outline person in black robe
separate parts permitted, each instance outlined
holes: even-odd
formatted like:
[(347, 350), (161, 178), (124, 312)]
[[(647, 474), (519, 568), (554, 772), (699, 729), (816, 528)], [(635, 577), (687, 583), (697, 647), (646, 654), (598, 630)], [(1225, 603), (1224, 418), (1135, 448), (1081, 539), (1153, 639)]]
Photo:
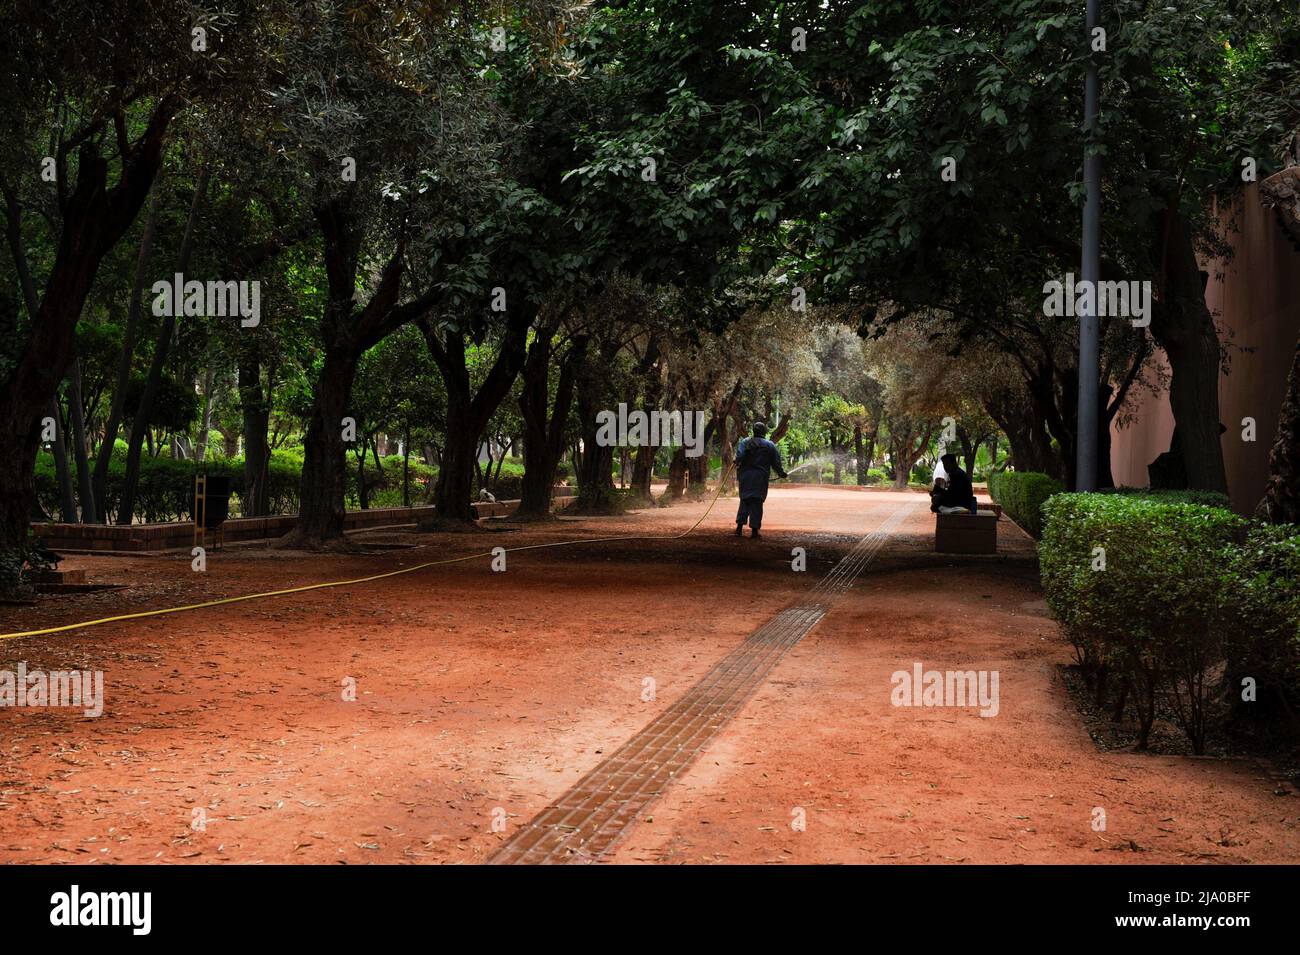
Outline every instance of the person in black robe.
[(744, 525), (748, 520), (752, 538), (759, 538), (763, 514), (763, 506), (768, 490), (770, 471), (775, 470), (780, 478), (787, 478), (777, 445), (766, 438), (767, 426), (762, 422), (756, 422), (753, 426), (753, 435), (741, 441), (737, 449), (736, 468), (740, 497), (740, 502), (736, 520), (735, 536), (741, 536)]
[(972, 514), (977, 512), (977, 503), (969, 475), (959, 466), (955, 455), (947, 452), (940, 459), (946, 474), (946, 480), (937, 481), (931, 493), (931, 511), (949, 513), (956, 509), (968, 510)]

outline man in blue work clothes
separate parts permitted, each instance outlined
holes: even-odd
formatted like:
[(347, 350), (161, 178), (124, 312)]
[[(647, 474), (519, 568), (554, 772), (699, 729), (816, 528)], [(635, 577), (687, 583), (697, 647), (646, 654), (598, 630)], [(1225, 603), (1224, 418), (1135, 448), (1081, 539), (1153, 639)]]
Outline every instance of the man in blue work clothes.
[(763, 513), (763, 503), (767, 495), (770, 470), (775, 470), (779, 477), (786, 478), (787, 474), (783, 468), (778, 447), (767, 438), (767, 425), (761, 421), (753, 424), (753, 435), (741, 441), (737, 450), (736, 465), (740, 497), (740, 504), (736, 519), (736, 536), (742, 536), (742, 529), (747, 520), (751, 528), (751, 538), (759, 539)]

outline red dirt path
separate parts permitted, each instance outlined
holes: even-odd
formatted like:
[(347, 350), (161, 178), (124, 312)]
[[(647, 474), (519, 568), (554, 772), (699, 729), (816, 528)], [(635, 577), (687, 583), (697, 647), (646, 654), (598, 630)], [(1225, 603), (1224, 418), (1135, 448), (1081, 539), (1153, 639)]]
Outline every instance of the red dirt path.
[[(65, 710), (0, 709), (0, 862), (480, 862), (505, 836), (491, 830), (494, 814), (514, 830), (641, 727), (757, 626), (808, 587), (900, 502), (895, 493), (793, 487), (772, 492), (763, 542), (730, 537), (733, 501), (724, 500), (690, 539), (586, 545), (510, 555), (507, 573), (492, 574), (485, 559), (377, 582), (0, 644), (0, 669), (104, 669), (107, 709), (98, 720)], [(1249, 763), (1100, 753), (1087, 737), (1055, 669), (1070, 653), (1043, 609), (1026, 537), (1003, 521), (1000, 558), (948, 558), (930, 553), (931, 517), (920, 508), (847, 596), (783, 662), (717, 741), (612, 853), (618, 862), (1068, 862), (1300, 862), (1300, 804)], [(595, 534), (680, 532), (705, 506), (694, 503), (617, 518), (466, 535), (365, 534), (357, 540), (418, 541), (420, 549), (332, 557), (235, 547), (211, 556), (207, 575), (192, 574), (188, 556), (68, 559), (97, 581), (130, 583), (127, 591), (45, 599), (35, 609), (0, 608), (0, 632), (315, 581), (358, 576), (461, 553)], [(918, 661), (937, 669), (998, 669), (1002, 712), (987, 720), (971, 710), (891, 708), (889, 674)], [(789, 570), (793, 546), (808, 547), (808, 574)], [(1090, 828), (1095, 805), (1108, 813), (1107, 831)], [(357, 702), (341, 699), (345, 677), (357, 680)], [(657, 700), (642, 701), (644, 677), (656, 680)], [(806, 831), (789, 826), (796, 806), (806, 813)], [(206, 830), (191, 828), (196, 807), (206, 812)]]

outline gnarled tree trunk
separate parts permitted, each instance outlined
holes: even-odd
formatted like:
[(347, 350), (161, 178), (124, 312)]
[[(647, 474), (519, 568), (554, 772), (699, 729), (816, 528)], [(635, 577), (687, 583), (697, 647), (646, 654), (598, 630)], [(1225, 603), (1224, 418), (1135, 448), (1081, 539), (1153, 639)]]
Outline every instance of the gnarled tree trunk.
[[(597, 440), (598, 428), (596, 414), (608, 406), (606, 386), (600, 372), (594, 366), (589, 348), (585, 348), (577, 357), (576, 374), (577, 403), (583, 450), (577, 473), (579, 508), (584, 511), (600, 511), (609, 507), (613, 502), (613, 446), (599, 446)], [(599, 356), (602, 362), (613, 356), (605, 354), (606, 347), (602, 345)]]
[(261, 381), (261, 365), (256, 343), (249, 343), (242, 352), (238, 365), (238, 382), (244, 441), (244, 492), (241, 503), (243, 516), (263, 516), (269, 512), (268, 484), (270, 452), (268, 440), (270, 409), (270, 401)]
[(300, 488), (300, 509), (297, 526), (284, 543), (314, 543), (342, 537), (344, 533), (346, 481), (346, 447), (343, 432), (358, 362), (356, 351), (349, 347), (327, 348), (321, 371), (315, 387), (313, 403), (304, 440), (304, 459)]
[(1211, 313), (1204, 302), (1205, 280), (1197, 264), (1189, 224), (1175, 211), (1166, 212), (1158, 261), (1163, 262), (1161, 299), (1152, 309), (1150, 332), (1167, 355), (1171, 371), (1170, 402), (1176, 425), (1187, 484), (1189, 488), (1227, 492), (1226, 474), (1222, 450), (1219, 399), (1221, 348)]
[[(176, 316), (181, 310), (183, 304), (179, 300), (172, 303), (171, 314), (164, 316), (155, 342), (154, 353), (143, 390), (134, 417), (118, 514), (118, 525), (129, 525), (132, 521), (139, 476), (143, 435), (147, 434), (176, 324)], [(192, 198), (175, 272), (183, 275), (188, 269), (195, 243), (195, 230), (199, 209), (205, 196), (211, 168), (205, 164), (200, 172)]]
[(60, 233), (43, 295), (38, 300), (22, 244), (20, 208), (14, 194), (5, 188), (9, 241), (31, 319), (31, 330), (13, 366), (0, 383), (0, 484), (7, 492), (0, 496), (0, 550), (21, 547), (27, 536), (29, 517), (36, 508), (34, 472), (41, 418), (54, 399), (74, 355), (75, 328), (102, 261), (131, 224), (146, 199), (160, 165), (169, 124), (185, 103), (180, 95), (167, 95), (156, 105), (145, 129), (122, 163), (117, 184), (108, 187), (109, 164), (90, 141), (80, 147), (75, 185), (62, 204)]
[(435, 500), (438, 518), (472, 523), (476, 518), (471, 497), (478, 446), (489, 421), (509, 392), (526, 359), (526, 337), (535, 312), (517, 308), (509, 314), (504, 327), (497, 356), (478, 391), (473, 393), (466, 360), (467, 342), (463, 332), (448, 329), (445, 342), (439, 339), (434, 328), (421, 318), (418, 323), (431, 353), (442, 375), (447, 393), (447, 437), (441, 460)]
[(1270, 452), (1269, 465), (1269, 477), (1264, 495), (1257, 512), (1271, 523), (1300, 524), (1300, 342), (1298, 340), (1289, 376), (1287, 390), (1282, 406), (1275, 440)]
[(543, 331), (538, 334), (529, 350), (522, 374), (523, 382), (519, 403), (525, 427), (524, 442), (524, 473), (522, 481), (520, 505), (513, 516), (535, 518), (549, 515), (556, 473), (563, 450), (565, 433), (574, 392), (574, 357), (586, 349), (586, 338), (575, 339), (561, 360), (554, 405), (548, 414), (549, 373), (553, 351), (551, 331)]

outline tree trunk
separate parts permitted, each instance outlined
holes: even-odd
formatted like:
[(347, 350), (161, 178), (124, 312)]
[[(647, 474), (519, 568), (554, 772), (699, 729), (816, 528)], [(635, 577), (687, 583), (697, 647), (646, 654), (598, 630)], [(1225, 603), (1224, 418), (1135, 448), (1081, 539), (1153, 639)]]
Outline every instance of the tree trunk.
[[(765, 400), (765, 422), (769, 428), (768, 438), (774, 443), (779, 443), (790, 427), (791, 420), (788, 414), (783, 415), (779, 423), (773, 426), (773, 418), (776, 412), (772, 396), (768, 395)], [(749, 423), (741, 422), (741, 434), (746, 433), (749, 429)]]
[(613, 461), (613, 448), (599, 446), (596, 439), (598, 430), (596, 415), (605, 405), (605, 390), (591, 359), (588, 348), (584, 348), (577, 357), (576, 383), (579, 424), (583, 447), (581, 464), (577, 471), (578, 494), (581, 510), (603, 510), (613, 503), (612, 467)]
[(155, 237), (162, 190), (156, 187), (153, 192), (144, 226), (137, 258), (128, 307), (126, 326), (103, 440), (96, 461), (92, 485), (95, 498), (99, 505), (103, 521), (108, 522), (107, 485), (108, 473), (124, 411), (125, 397), (129, 383), (136, 341), (143, 311), (143, 294)]
[(787, 415), (782, 417), (781, 421), (769, 435), (769, 439), (774, 443), (779, 443), (789, 429), (791, 422), (791, 416)]
[(1100, 382), (1098, 390), (1099, 405), (1097, 421), (1097, 463), (1096, 486), (1099, 490), (1113, 488), (1114, 482), (1111, 467), (1111, 438), (1110, 425), (1111, 417), (1109, 403), (1114, 389), (1108, 382)]
[[(140, 468), (141, 438), (149, 426), (176, 324), (176, 313), (181, 310), (182, 302), (172, 302), (171, 314), (164, 316), (155, 345), (154, 353), (146, 381), (135, 415), (131, 441), (128, 448), (126, 469), (118, 515), (118, 525), (129, 525), (132, 520)], [(193, 194), (177, 263), (176, 272), (183, 274), (187, 271), (195, 243), (195, 228), (199, 210), (206, 192), (210, 167), (205, 164), (201, 170)]]
[(214, 379), (214, 369), (210, 359), (206, 366), (203, 382), (203, 406), (198, 437), (196, 444), (194, 457), (197, 462), (202, 462), (206, 459), (206, 455), (212, 418)]
[[(630, 496), (632, 500), (653, 504), (652, 487), (654, 462), (659, 448), (648, 443), (638, 447), (633, 460), (630, 487)], [(656, 346), (652, 361), (649, 350), (643, 364), (645, 385), (644, 402), (646, 410), (652, 412), (657, 409), (662, 397), (663, 385), (657, 364), (659, 354)]]
[(856, 484), (865, 487), (868, 468), (864, 458), (863, 428), (858, 423), (854, 428), (853, 442), (856, 465)]
[(502, 333), (498, 354), (477, 392), (472, 394), (466, 355), (467, 342), (463, 332), (448, 330), (445, 343), (438, 338), (434, 328), (422, 319), (417, 322), (443, 378), (447, 394), (447, 438), (442, 457), (436, 494), (437, 518), (473, 523), (476, 519), (471, 497), (478, 447), (484, 431), (526, 362), (526, 340), (533, 313), (518, 309), (510, 312)]
[(1257, 510), (1258, 515), (1272, 523), (1300, 524), (1300, 342), (1298, 340), (1278, 423), (1276, 437), (1271, 449), (1269, 461), (1269, 477), (1264, 495)]
[(246, 517), (267, 515), (269, 508), (269, 493), (268, 489), (270, 450), (268, 442), (270, 403), (262, 386), (260, 361), (255, 344), (251, 344), (241, 351), (238, 369), (238, 380), (244, 441), (244, 493), (241, 503), (241, 514)]
[(911, 472), (929, 444), (933, 433), (933, 428), (928, 428), (922, 433), (905, 432), (901, 437), (890, 436), (891, 458), (894, 468), (894, 487), (899, 490), (908, 487)]
[(975, 463), (980, 442), (963, 427), (957, 427), (957, 437), (962, 449), (963, 464), (968, 475), (973, 477)]
[(676, 448), (669, 466), (668, 483), (664, 496), (670, 500), (680, 499), (685, 493), (687, 476), (687, 461), (684, 448)]
[(25, 544), (30, 518), (45, 518), (39, 511), (36, 493), (35, 466), (40, 430), (38, 416), (25, 414), (25, 410), (0, 402), (0, 447), (13, 448), (13, 453), (0, 456), (0, 486), (6, 490), (0, 497), (0, 545), (4, 548), (17, 548)]
[(377, 475), (376, 482), (381, 485), (386, 485), (386, 476), (379, 448), (379, 434), (377, 431), (371, 438), (370, 447)]
[(51, 444), (56, 466), (56, 477), (59, 491), (61, 520), (65, 523), (77, 523), (77, 514), (63, 425), (57, 398), (50, 403), (49, 414), (54, 420), (54, 437)]
[(696, 457), (687, 459), (689, 481), (688, 492), (692, 494), (703, 494), (707, 489), (707, 485), (710, 469), (710, 458), (707, 451)]
[(89, 141), (79, 149), (75, 185), (62, 204), (61, 228), (49, 273), (38, 306), (21, 239), (20, 206), (6, 189), (10, 242), (31, 320), (30, 332), (11, 368), (0, 382), (0, 460), (2, 469), (26, 468), (21, 476), (7, 473), (0, 508), (0, 550), (24, 546), (29, 516), (36, 508), (34, 470), (40, 416), (54, 400), (74, 354), (75, 328), (102, 261), (127, 230), (148, 195), (161, 162), (168, 127), (185, 102), (179, 94), (171, 94), (157, 104), (140, 137), (122, 164), (116, 186), (108, 187), (109, 163)]
[(548, 415), (549, 374), (552, 352), (551, 332), (543, 329), (536, 337), (525, 362), (519, 405), (524, 423), (524, 472), (521, 489), (521, 500), (514, 516), (535, 518), (549, 515), (555, 477), (564, 446), (564, 439), (574, 393), (574, 371), (576, 356), (586, 351), (587, 343), (585, 336), (574, 340), (561, 361), (554, 406)]
[(1022, 402), (1009, 395), (1000, 395), (984, 401), (985, 409), (1008, 438), (1011, 462), (1017, 471), (1044, 473), (1059, 479), (1061, 475), (1061, 464), (1059, 456), (1051, 449), (1051, 440), (1042, 417), (1034, 401)]
[(906, 460), (907, 454), (899, 443), (893, 443), (891, 447), (891, 462), (894, 470), (893, 487), (897, 489), (903, 489), (908, 486), (911, 468), (911, 463)]
[(366, 482), (365, 467), (365, 462), (368, 449), (368, 443), (363, 434), (360, 444), (360, 454), (358, 458), (358, 473), (357, 484), (359, 509), (366, 511), (369, 507), (369, 501)]
[(403, 491), (403, 506), (409, 508), (411, 504), (409, 471), (410, 451), (410, 434), (409, 423), (405, 423), (404, 427), (402, 447), (403, 453), (402, 473)]
[[(472, 492), (475, 462), (477, 457), (478, 436), (470, 433), (469, 429), (457, 429), (456, 433), (449, 433), (443, 453), (436, 491), (438, 504), (437, 517), (468, 522), (476, 521), (476, 514), (472, 506)], [(449, 401), (448, 410), (451, 421), (452, 406)]]
[(649, 444), (638, 447), (633, 461), (632, 476), (630, 486), (631, 498), (648, 503), (652, 498), (653, 464), (657, 449)]
[(718, 442), (720, 458), (720, 493), (730, 493), (734, 476), (730, 473), (735, 454), (734, 436), (730, 424), (738, 406), (742, 384), (742, 380), (738, 379), (735, 385), (725, 400), (715, 407), (714, 420), (717, 426)]
[(69, 377), (69, 400), (74, 447), (74, 456), (76, 464), (78, 480), (78, 490), (81, 503), (81, 522), (86, 523), (97, 523), (97, 508), (88, 458), (81, 381), (81, 368), (79, 359), (75, 359)]
[(1175, 210), (1166, 211), (1158, 262), (1163, 263), (1160, 301), (1153, 306), (1150, 331), (1167, 356), (1171, 370), (1170, 397), (1188, 488), (1228, 492), (1221, 440), (1219, 393), (1221, 350), (1213, 319), (1204, 299), (1205, 279), (1197, 264), (1189, 225)]
[(163, 367), (165, 363), (175, 322), (173, 316), (166, 316), (163, 321), (142, 395), (137, 408), (128, 445), (126, 467), (116, 521), (120, 525), (128, 525), (132, 523), (139, 476), (142, 448), (149, 431), (149, 420), (161, 381)]
[(300, 509), (296, 528), (284, 539), (283, 544), (323, 542), (342, 538), (344, 529), (346, 484), (346, 448), (343, 438), (343, 418), (347, 416), (358, 359), (353, 348), (346, 346), (327, 349), (315, 390), (313, 404), (304, 441), (304, 459), (300, 488)]
[(723, 415), (720, 420), (719, 443), (720, 470), (719, 475), (719, 494), (730, 494), (737, 484), (734, 472), (735, 456), (740, 434), (739, 425), (735, 415), (735, 402)]

